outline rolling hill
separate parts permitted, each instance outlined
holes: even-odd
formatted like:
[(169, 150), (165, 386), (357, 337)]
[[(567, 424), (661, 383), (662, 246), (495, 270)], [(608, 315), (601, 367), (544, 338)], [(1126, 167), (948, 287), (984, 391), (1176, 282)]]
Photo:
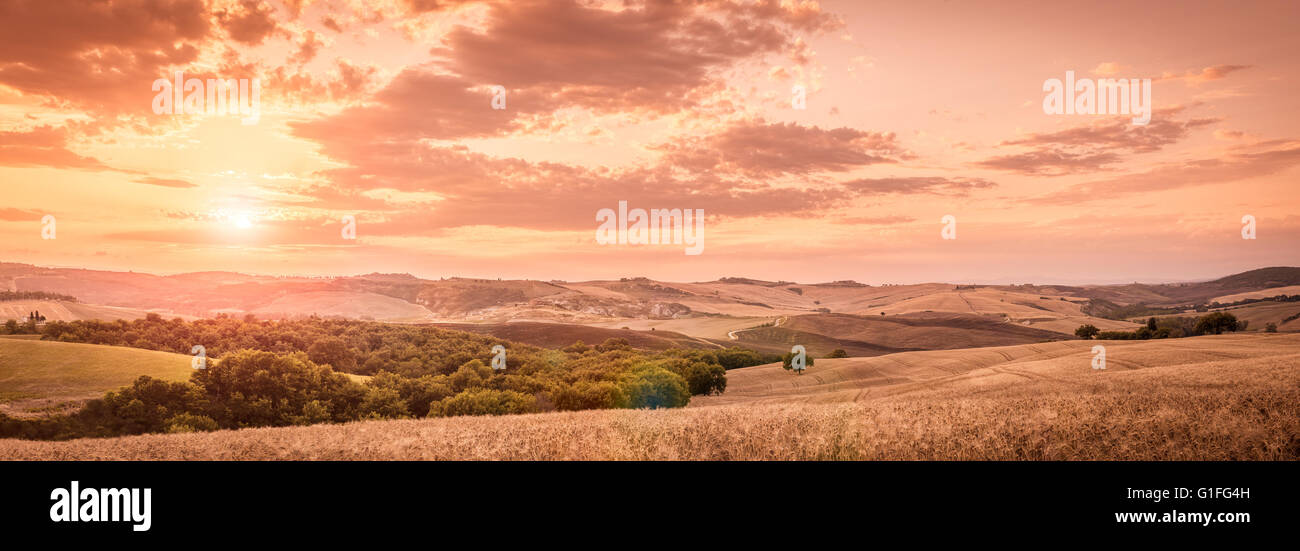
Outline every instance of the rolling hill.
[(0, 412), (13, 417), (37, 416), (78, 409), (85, 400), (102, 397), (105, 392), (129, 385), (141, 375), (176, 381), (188, 380), (193, 371), (190, 356), (131, 348), (84, 344), (43, 341), (27, 338), (0, 337)]
[(503, 339), (547, 348), (558, 349), (581, 341), (587, 344), (599, 344), (610, 338), (622, 338), (635, 348), (651, 350), (662, 350), (670, 348), (710, 349), (722, 347), (716, 343), (674, 332), (604, 328), (572, 324), (528, 322), (493, 324), (445, 323), (432, 324), (442, 328), (488, 335)]
[(901, 353), (877, 357), (819, 361), (806, 375), (796, 376), (772, 365), (732, 370), (726, 395), (693, 400), (690, 408), (670, 410), (606, 410), (491, 417), (459, 417), (78, 440), (66, 442), (0, 440), (0, 458), (34, 460), (759, 460), (955, 460), (1298, 460), (1300, 452), (1300, 334), (1249, 334), (1107, 344), (1109, 365), (1105, 371), (1090, 368), (1090, 342), (1070, 341), (970, 350)]
[[(944, 283), (870, 285), (849, 281), (810, 284), (737, 278), (685, 283), (663, 282), (640, 277), (580, 282), (455, 278), (423, 279), (406, 274), (373, 274), (332, 278), (255, 276), (222, 271), (166, 275), (40, 267), (0, 262), (0, 288), (65, 294), (78, 297), (79, 303), (35, 302), (0, 303), (0, 317), (20, 318), (38, 308), (51, 319), (134, 319), (153, 311), (208, 317), (222, 314), (274, 319), (320, 316), (388, 322), (468, 324), (463, 328), (550, 347), (620, 335), (653, 349), (676, 343), (682, 346), (743, 346), (767, 352), (787, 352), (792, 344), (803, 344), (818, 356), (840, 347), (854, 355), (869, 356), (912, 350), (1010, 345), (1069, 338), (1080, 325), (1091, 324), (1103, 330), (1132, 330), (1138, 326), (1130, 320), (1154, 311), (1177, 313), (1194, 304), (1235, 297), (1273, 296), (1300, 287), (1300, 268), (1274, 267), (1239, 273), (1207, 282), (1078, 286), (1046, 285), (963, 285)], [(1262, 330), (1264, 321), (1275, 321), (1283, 331), (1300, 330), (1293, 322), (1283, 323), (1293, 306), (1259, 307), (1239, 312), (1252, 320), (1251, 330)], [(596, 329), (621, 331), (625, 328), (643, 333), (606, 333)]]
[[(149, 312), (144, 310), (130, 308), (85, 304), (77, 302), (46, 300), (14, 300), (12, 301), (0, 301), (0, 321), (10, 319), (25, 320), (29, 312), (37, 311), (49, 321), (101, 320), (106, 321), (143, 319)], [(192, 319), (194, 316), (178, 316)]]

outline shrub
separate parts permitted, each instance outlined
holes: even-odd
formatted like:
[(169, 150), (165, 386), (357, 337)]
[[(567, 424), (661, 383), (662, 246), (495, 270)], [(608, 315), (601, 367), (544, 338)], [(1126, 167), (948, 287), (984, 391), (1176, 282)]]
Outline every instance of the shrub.
[(431, 416), (435, 414), (443, 416), (479, 415), (500, 415), (526, 413), (536, 410), (536, 399), (532, 396), (510, 390), (476, 389), (461, 393), (434, 404), (430, 411)]
[(738, 347), (732, 347), (725, 350), (718, 350), (713, 353), (719, 365), (728, 370), (768, 363), (770, 362), (757, 352), (751, 350)]
[(834, 349), (827, 357), (832, 359), (841, 358), (847, 358), (848, 356), (847, 352), (842, 349)]
[(77, 415), (91, 435), (108, 436), (164, 431), (167, 427), (167, 421), (179, 414), (200, 411), (207, 405), (200, 387), (186, 382), (172, 382), (141, 376), (131, 386), (107, 393), (103, 399), (92, 400)]
[(626, 399), (626, 406), (630, 408), (648, 408), (653, 409), (679, 407), (687, 405), (690, 399), (690, 391), (686, 381), (680, 376), (665, 369), (656, 367), (647, 367), (624, 375), (618, 384)]
[(626, 407), (627, 400), (619, 386), (611, 381), (581, 381), (570, 386), (562, 386), (551, 393), (550, 399), (556, 409), (563, 411), (570, 411)]
[(219, 429), (217, 422), (211, 418), (206, 416), (187, 413), (181, 413), (168, 419), (165, 424), (165, 432), (174, 433), (209, 432), (214, 431)]

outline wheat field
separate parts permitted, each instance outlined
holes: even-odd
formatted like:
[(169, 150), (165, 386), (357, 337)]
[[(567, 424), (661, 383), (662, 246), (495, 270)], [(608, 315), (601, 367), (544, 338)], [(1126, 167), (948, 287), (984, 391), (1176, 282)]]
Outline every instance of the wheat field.
[[(943, 351), (954, 363), (934, 362), (935, 377), (919, 376), (890, 391), (833, 388), (834, 383), (810, 384), (822, 361), (800, 378), (761, 365), (748, 375), (732, 372), (739, 382), (754, 378), (727, 399), (697, 400), (702, 405), (676, 410), (613, 410), (507, 416), (359, 422), (347, 424), (80, 440), (67, 442), (0, 441), (0, 457), (7, 459), (65, 460), (954, 460), (1293, 460), (1300, 458), (1300, 335), (1236, 335), (1162, 341), (1107, 344), (1112, 367), (1102, 372), (1089, 368), (1088, 341), (969, 350), (971, 369), (963, 371), (954, 351)], [(779, 400), (781, 375), (800, 384), (787, 384), (789, 400)]]

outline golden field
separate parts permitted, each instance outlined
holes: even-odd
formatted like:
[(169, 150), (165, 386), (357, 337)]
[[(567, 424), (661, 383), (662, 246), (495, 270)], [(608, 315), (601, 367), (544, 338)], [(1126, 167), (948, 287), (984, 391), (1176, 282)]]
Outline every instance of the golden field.
[(838, 459), (967, 460), (1292, 460), (1300, 458), (1300, 334), (1252, 334), (1155, 341), (1107, 342), (1108, 370), (1092, 370), (1090, 347), (1100, 341), (1071, 341), (1007, 347), (900, 354), (819, 362), (804, 376), (796, 376), (770, 365), (729, 372), (733, 387), (725, 396), (696, 400), (686, 409), (649, 411), (608, 410), (495, 417), (471, 417), (389, 421), (59, 442), (0, 441), (0, 457), (7, 459), (246, 460), (269, 459), (312, 460), (834, 460)]
[(15, 417), (36, 417), (59, 413), (69, 413), (80, 408), (85, 401), (101, 397), (107, 392), (129, 385), (142, 375), (173, 381), (186, 381), (193, 371), (190, 356), (172, 353), (131, 348), (37, 340), (35, 335), (0, 336), (0, 413)]

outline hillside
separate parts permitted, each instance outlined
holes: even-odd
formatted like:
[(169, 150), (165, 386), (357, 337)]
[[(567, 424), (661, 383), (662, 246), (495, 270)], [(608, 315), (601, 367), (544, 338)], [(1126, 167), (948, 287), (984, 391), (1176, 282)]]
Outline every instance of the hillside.
[(1076, 341), (974, 350), (905, 353), (873, 358), (819, 361), (807, 375), (795, 376), (773, 365), (733, 370), (726, 396), (694, 400), (690, 408), (674, 410), (613, 410), (492, 417), (462, 417), (81, 440), (68, 442), (0, 441), (0, 457), (13, 459), (212, 460), (599, 460), (824, 460), (828, 459), (1135, 460), (1299, 460), (1300, 452), (1300, 335), (1232, 335), (1215, 337), (1108, 344), (1111, 368), (1100, 372), (1089, 367), (1090, 342)]
[(1092, 345), (1102, 344), (1106, 347), (1108, 367), (1104, 374), (1158, 367), (1201, 364), (1209, 362), (1226, 362), (1230, 365), (1246, 365), (1265, 358), (1300, 360), (1300, 335), (1239, 334), (1150, 341), (1091, 341), (1073, 340), (1027, 345), (973, 349), (909, 352), (869, 358), (821, 359), (805, 375), (796, 376), (775, 364), (728, 371), (728, 390), (723, 396), (696, 398), (692, 406), (740, 403), (804, 401), (821, 402), (859, 401), (935, 388), (962, 389), (976, 393), (993, 382), (1012, 382), (1036, 379), (1061, 381), (1102, 374), (1091, 369)]
[[(1300, 268), (1276, 267), (1249, 271), (1206, 282), (1077, 286), (1042, 284), (1006, 285), (964, 285), (948, 283), (869, 285), (853, 282), (807, 283), (731, 278), (702, 282), (664, 282), (641, 277), (579, 282), (454, 278), (422, 279), (406, 274), (371, 274), (333, 278), (257, 276), (226, 272), (206, 272), (163, 276), (138, 273), (38, 267), (0, 262), (0, 288), (58, 293), (77, 297), (82, 306), (49, 304), (51, 311), (70, 318), (129, 319), (148, 310), (197, 316), (253, 314), (261, 319), (319, 316), (406, 323), (436, 322), (498, 324), (523, 321), (671, 331), (706, 340), (731, 340), (730, 333), (786, 317), (826, 313), (884, 317), (929, 313), (995, 316), (1025, 327), (1069, 335), (1080, 325), (1091, 324), (1105, 330), (1131, 330), (1134, 325), (1118, 319), (1131, 304), (1152, 307), (1184, 306), (1229, 297), (1271, 296), (1300, 286)], [(867, 340), (862, 349), (893, 350), (910, 347)], [(1005, 343), (994, 340), (975, 343), (984, 346)], [(24, 305), (12, 305), (18, 314), (25, 315)]]
[(624, 338), (634, 348), (650, 350), (663, 350), (671, 348), (709, 349), (720, 348), (719, 344), (669, 331), (617, 329), (570, 324), (530, 322), (515, 322), (496, 324), (447, 323), (434, 323), (438, 327), (448, 329), (488, 335), (502, 339), (553, 349), (563, 348), (579, 341), (589, 344), (599, 344), (610, 338)]
[(105, 392), (129, 385), (141, 375), (176, 381), (187, 380), (192, 372), (191, 357), (184, 355), (122, 347), (43, 341), (27, 338), (0, 337), (0, 413), (17, 417), (40, 415), (77, 409), (85, 400), (102, 397)]
[(37, 311), (49, 321), (102, 320), (106, 321), (143, 319), (149, 312), (143, 310), (128, 308), (87, 304), (77, 302), (42, 300), (16, 300), (12, 301), (0, 301), (0, 321), (12, 319), (24, 321), (30, 312)]

